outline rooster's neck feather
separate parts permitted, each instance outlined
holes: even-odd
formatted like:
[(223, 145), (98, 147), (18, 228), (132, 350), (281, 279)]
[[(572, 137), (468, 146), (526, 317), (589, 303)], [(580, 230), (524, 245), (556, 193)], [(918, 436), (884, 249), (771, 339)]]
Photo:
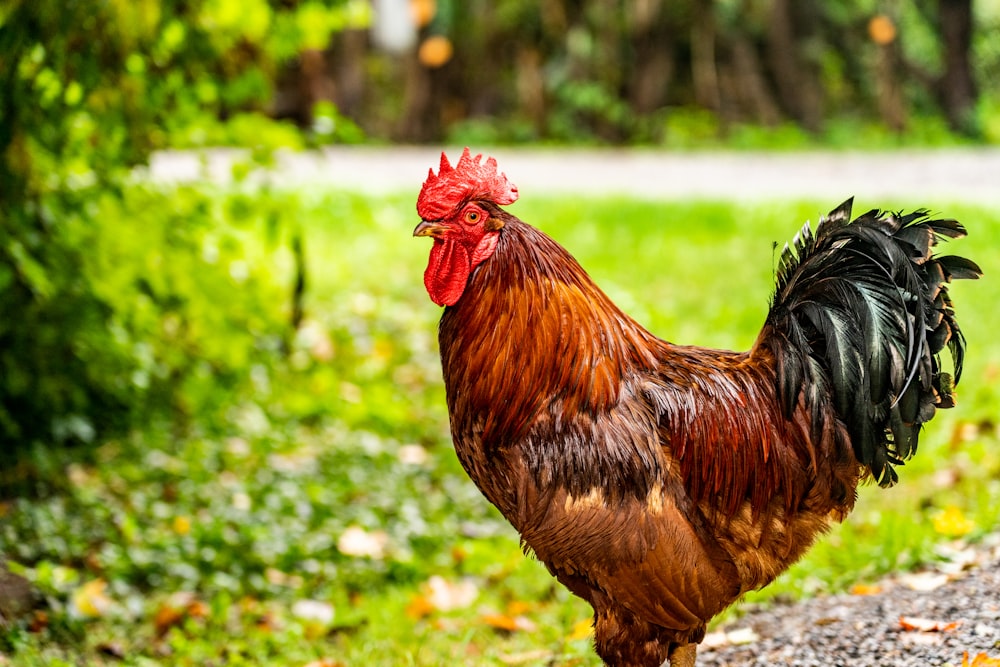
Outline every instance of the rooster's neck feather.
[(615, 306), (596, 285), (569, 252), (540, 231), (501, 211), (504, 224), (495, 254), (474, 271), (460, 301), (446, 310), (441, 322), (442, 359), (452, 412), (474, 419), (476, 415), (488, 415), (487, 422), (476, 425), (486, 446), (499, 446), (524, 436), (533, 418), (552, 401), (558, 401), (564, 413), (588, 412), (594, 414), (606, 411), (619, 401), (623, 378), (658, 365), (653, 351), (664, 344)]

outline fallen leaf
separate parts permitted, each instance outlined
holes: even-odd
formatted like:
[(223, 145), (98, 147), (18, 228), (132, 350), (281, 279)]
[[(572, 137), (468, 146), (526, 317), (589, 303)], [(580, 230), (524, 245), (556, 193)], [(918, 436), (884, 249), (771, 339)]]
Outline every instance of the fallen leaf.
[(457, 566), (461, 566), (468, 557), (468, 552), (462, 545), (457, 545), (452, 547), (451, 554), (453, 560)]
[(282, 629), (282, 624), (276, 613), (272, 610), (267, 610), (256, 620), (255, 627), (259, 630), (268, 633), (280, 630)]
[(523, 616), (513, 616), (505, 614), (486, 614), (482, 617), (482, 621), (495, 629), (507, 632), (514, 632), (518, 631), (529, 632), (533, 632), (537, 630), (537, 626), (529, 619)]
[(945, 639), (945, 634), (940, 632), (903, 632), (898, 639), (900, 645), (905, 646), (930, 647), (941, 647)]
[(475, 601), (479, 594), (478, 588), (473, 581), (466, 579), (456, 582), (450, 582), (437, 574), (428, 579), (426, 586), (428, 602), (438, 611), (450, 611), (469, 607)]
[(530, 602), (518, 600), (511, 600), (506, 607), (506, 613), (512, 616), (522, 615), (530, 611), (533, 606)]
[(337, 546), (339, 551), (345, 555), (359, 557), (369, 557), (379, 561), (384, 558), (386, 545), (388, 541), (388, 535), (382, 531), (369, 532), (359, 526), (354, 525), (347, 528), (338, 540)]
[(157, 609), (154, 619), (155, 632), (158, 637), (164, 636), (170, 628), (182, 625), (188, 618), (205, 618), (211, 613), (206, 603), (196, 598), (194, 593), (183, 591), (175, 593)]
[(123, 644), (118, 641), (105, 641), (107, 642), (102, 642), (96, 646), (97, 651), (102, 654), (107, 656), (121, 660), (126, 657), (126, 650)]
[(826, 626), (841, 622), (843, 619), (831, 616), (825, 616), (827, 617), (822, 617), (814, 621), (814, 625), (819, 626)]
[(580, 640), (590, 638), (593, 634), (593, 620), (589, 618), (576, 622), (573, 626), (572, 630), (568, 637), (569, 640)]
[(185, 516), (176, 516), (173, 520), (172, 525), (174, 532), (182, 536), (190, 533), (191, 527), (191, 521), (189, 517)]
[(434, 629), (444, 632), (449, 633), (457, 632), (464, 627), (456, 618), (437, 618), (432, 623)]
[(96, 618), (106, 615), (113, 605), (112, 601), (106, 594), (107, 582), (102, 579), (94, 579), (82, 585), (74, 591), (71, 597), (71, 609), (79, 616), (87, 618)]
[(292, 615), (301, 620), (313, 621), (328, 624), (332, 623), (334, 616), (334, 607), (330, 604), (323, 601), (308, 599), (296, 600), (291, 609)]
[(978, 653), (970, 662), (969, 658), (969, 654), (967, 651), (963, 653), (962, 667), (1000, 667), (1000, 658), (994, 658), (989, 656), (985, 653)]
[(949, 444), (953, 450), (963, 442), (968, 442), (976, 439), (979, 435), (980, 429), (976, 424), (968, 421), (961, 421), (956, 423), (953, 429)]
[(31, 622), (28, 627), (29, 632), (36, 633), (40, 632), (48, 628), (49, 624), (49, 615), (43, 610), (34, 610)]
[(516, 620), (512, 617), (502, 614), (487, 614), (482, 617), (482, 621), (488, 625), (496, 629), (512, 632), (517, 629)]
[(188, 615), (193, 618), (207, 618), (210, 612), (208, 605), (204, 602), (200, 600), (194, 600), (189, 606), (187, 610)]
[(865, 596), (880, 594), (883, 590), (882, 586), (875, 584), (871, 585), (865, 584), (855, 584), (849, 591), (851, 595), (860, 596)]
[(344, 663), (332, 659), (326, 658), (316, 660), (305, 664), (303, 667), (344, 667)]
[(961, 537), (973, 531), (976, 527), (975, 522), (967, 518), (958, 507), (952, 505), (947, 507), (932, 518), (932, 524), (936, 532), (947, 537)]
[(734, 645), (744, 645), (757, 642), (760, 638), (758, 634), (750, 627), (746, 627), (733, 630), (726, 633), (730, 643)]
[(298, 575), (291, 575), (272, 567), (265, 569), (264, 575), (266, 580), (273, 585), (286, 586), (292, 588), (298, 588), (304, 585), (304, 579)]
[(949, 577), (945, 574), (933, 572), (922, 572), (904, 575), (900, 577), (900, 581), (905, 585), (912, 590), (923, 592), (928, 592), (936, 589), (949, 582)]
[(906, 631), (929, 632), (948, 632), (953, 630), (960, 626), (963, 621), (951, 621), (951, 622), (915, 617), (900, 616), (899, 621), (902, 629)]
[(231, 498), (231, 503), (234, 508), (240, 511), (249, 511), (252, 506), (252, 499), (248, 494), (242, 491), (236, 491)]
[(720, 647), (730, 645), (736, 646), (750, 644), (756, 642), (760, 639), (759, 635), (750, 627), (746, 627), (728, 631), (720, 630), (707, 634), (701, 643), (705, 647)]
[(301, 599), (292, 604), (291, 614), (304, 624), (307, 638), (314, 639), (325, 634), (333, 622), (335, 613), (333, 605), (323, 601), (308, 599)]
[(539, 649), (520, 653), (503, 655), (499, 658), (502, 663), (513, 665), (535, 662), (545, 661), (547, 662), (551, 660), (553, 656), (553, 652), (546, 649)]
[(434, 606), (423, 594), (416, 594), (411, 600), (405, 610), (406, 615), (414, 619), (420, 619), (426, 617), (436, 610)]
[(399, 460), (406, 465), (420, 466), (425, 464), (429, 458), (429, 454), (425, 448), (417, 444), (408, 444), (400, 447), (397, 453)]

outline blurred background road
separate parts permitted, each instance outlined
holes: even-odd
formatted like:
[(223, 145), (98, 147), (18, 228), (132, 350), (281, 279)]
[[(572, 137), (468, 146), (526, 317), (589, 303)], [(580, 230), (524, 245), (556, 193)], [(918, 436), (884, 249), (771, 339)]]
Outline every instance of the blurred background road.
[[(914, 201), (955, 200), (986, 204), (1000, 204), (1000, 148), (917, 150), (886, 152), (668, 152), (638, 149), (568, 149), (554, 150), (508, 147), (488, 149), (472, 148), (497, 157), (501, 168), (526, 194), (618, 194), (639, 198), (668, 200), (702, 198), (742, 201), (799, 198), (841, 199), (854, 195), (862, 206), (880, 206), (882, 201), (906, 198)], [(418, 190), (429, 166), (437, 164), (441, 148), (434, 146), (388, 147), (356, 147), (337, 146), (315, 151), (281, 154), (267, 178), (274, 184), (290, 187), (324, 186), (375, 195)], [(226, 149), (202, 152), (184, 151), (157, 153), (151, 161), (150, 174), (159, 181), (199, 181), (207, 173), (214, 182), (229, 182), (233, 164), (243, 153)], [(445, 148), (453, 163), (462, 152), (459, 146)]]

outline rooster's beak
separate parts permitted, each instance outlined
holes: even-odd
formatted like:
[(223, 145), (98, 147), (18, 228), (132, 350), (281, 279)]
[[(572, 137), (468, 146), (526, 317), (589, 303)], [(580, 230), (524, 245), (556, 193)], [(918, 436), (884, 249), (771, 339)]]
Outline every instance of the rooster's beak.
[(424, 220), (419, 223), (412, 234), (417, 237), (427, 236), (436, 237), (434, 238), (440, 237), (447, 227), (439, 222), (433, 222)]

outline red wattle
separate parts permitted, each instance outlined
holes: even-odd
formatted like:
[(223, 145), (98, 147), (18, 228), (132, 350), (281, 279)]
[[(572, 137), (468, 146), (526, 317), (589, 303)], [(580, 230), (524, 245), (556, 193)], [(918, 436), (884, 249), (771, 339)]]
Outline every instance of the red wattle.
[(424, 283), (430, 297), (435, 304), (442, 306), (454, 305), (461, 297), (472, 269), (471, 259), (469, 253), (460, 243), (435, 240), (431, 250), (429, 262), (424, 274)]
[(425, 286), (431, 298), (437, 305), (452, 306), (460, 299), (473, 269), (492, 255), (498, 246), (499, 235), (494, 232), (483, 236), (471, 254), (463, 244), (455, 241), (435, 240), (431, 250), (429, 262), (424, 275)]

